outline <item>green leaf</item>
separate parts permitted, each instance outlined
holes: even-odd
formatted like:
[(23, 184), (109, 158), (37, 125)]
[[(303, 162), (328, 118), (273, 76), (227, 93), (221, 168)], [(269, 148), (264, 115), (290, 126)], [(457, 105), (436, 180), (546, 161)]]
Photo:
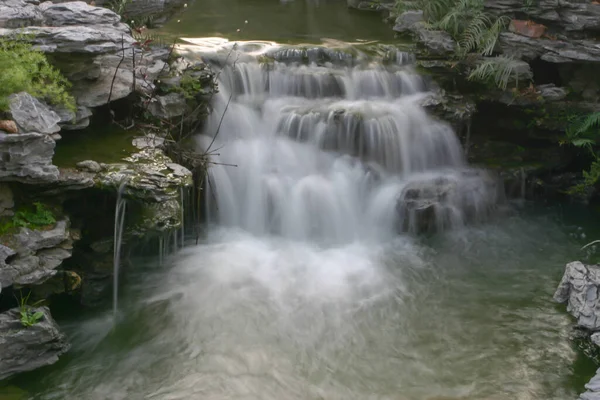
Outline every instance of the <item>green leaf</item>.
[(44, 313), (40, 311), (37, 312), (36, 312), (32, 315), (31, 319), (35, 322), (39, 321), (40, 319), (44, 317)]
[(576, 138), (578, 139), (573, 139), (571, 143), (575, 146), (580, 147), (592, 145), (596, 144), (595, 143), (595, 141), (591, 139), (585, 138)]

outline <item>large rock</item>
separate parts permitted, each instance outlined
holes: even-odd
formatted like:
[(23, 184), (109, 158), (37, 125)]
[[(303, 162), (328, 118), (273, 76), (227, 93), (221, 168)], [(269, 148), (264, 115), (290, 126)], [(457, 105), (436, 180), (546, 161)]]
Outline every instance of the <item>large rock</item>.
[(520, 16), (524, 14), (529, 18), (554, 28), (569, 32), (587, 31), (594, 32), (600, 31), (600, 5), (591, 1), (571, 0), (536, 0), (529, 7), (524, 4), (523, 0), (485, 0), (485, 7), (487, 11), (500, 15)]
[(486, 218), (502, 198), (503, 188), (497, 179), (485, 171), (475, 170), (464, 170), (418, 176), (413, 177), (413, 180), (406, 185), (400, 194), (397, 202), (398, 228), (401, 232), (421, 233), (441, 231), (462, 226), (466, 223), (480, 221)]
[(61, 130), (58, 124), (61, 120), (58, 114), (53, 111), (49, 106), (25, 92), (10, 95), (10, 111), (12, 118), (16, 123), (20, 132), (25, 133), (35, 132), (47, 134), (52, 134)]
[(425, 27), (424, 23), (418, 23), (416, 26), (416, 39), (419, 45), (423, 47), (427, 56), (434, 58), (442, 57), (447, 57), (453, 55), (456, 50), (456, 43), (452, 37), (447, 32), (439, 30), (431, 30)]
[(520, 58), (526, 61), (532, 61), (538, 59), (549, 62), (554, 63), (591, 62), (600, 62), (600, 43), (590, 40), (556, 40), (540, 38), (532, 38), (510, 32), (502, 32), (499, 37), (499, 50), (505, 55)]
[(586, 390), (579, 398), (579, 400), (600, 400), (600, 369), (598, 369), (595, 376), (585, 385)]
[(59, 357), (68, 351), (70, 346), (66, 340), (66, 336), (62, 333), (46, 307), (32, 308), (31, 312), (42, 312), (43, 316), (38, 322), (29, 327), (24, 327), (20, 320), (20, 310), (15, 308), (0, 314), (0, 381), (15, 374), (33, 370), (57, 362)]
[(584, 328), (594, 331), (600, 330), (600, 300), (599, 296), (600, 284), (600, 267), (595, 265), (585, 265), (578, 261), (567, 264), (563, 277), (554, 295), (555, 301), (567, 304), (567, 311), (571, 313), (577, 320), (577, 325)]
[(25, 228), (20, 228), (19, 232), (11, 236), (9, 247), (4, 246), (5, 261), (0, 262), (0, 283), (4, 288), (14, 284), (23, 285), (35, 285), (40, 284), (56, 274), (56, 268), (61, 264), (63, 260), (71, 256), (72, 244), (68, 220), (62, 220), (57, 222), (53, 228), (48, 230), (40, 230)]
[(0, 183), (0, 217), (5, 216), (11, 216), (14, 214), (13, 211), (14, 203), (12, 190), (10, 188), (7, 184)]
[(47, 135), (38, 133), (8, 134), (0, 133), (0, 181), (14, 181), (28, 183), (33, 183), (52, 182), (57, 180), (59, 175), (58, 168), (52, 164), (52, 159), (56, 142)]
[(92, 116), (92, 112), (90, 108), (80, 105), (75, 112), (64, 107), (56, 106), (58, 107), (53, 107), (54, 112), (58, 115), (60, 119), (59, 123), (60, 128), (64, 130), (78, 130), (83, 129), (89, 126), (90, 122), (90, 117)]
[[(36, 20), (26, 25), (41, 25), (45, 22), (45, 26), (28, 26), (17, 33), (29, 36), (36, 47), (48, 54), (50, 59), (73, 84), (72, 90), (79, 105), (87, 107), (96, 107), (128, 96), (134, 90), (133, 55), (137, 57), (135, 64), (141, 68), (154, 62), (154, 59), (148, 60), (148, 53), (142, 58), (140, 49), (134, 49), (134, 40), (128, 26), (119, 22), (121, 17), (106, 8), (93, 7), (82, 2), (69, 2), (57, 4), (47, 2), (35, 7), (44, 21)], [(18, 32), (13, 29), (5, 29), (13, 25), (9, 21), (0, 26), (0, 37), (13, 35)], [(6, 6), (12, 10), (10, 16), (20, 7), (18, 0), (10, 0)], [(75, 129), (80, 129), (85, 123), (87, 117), (80, 116), (81, 123), (75, 122)], [(138, 79), (142, 80), (138, 73)]]
[(395, 24), (393, 28), (394, 31), (401, 33), (415, 32), (418, 28), (419, 24), (423, 22), (423, 11), (419, 10), (412, 10), (401, 13), (396, 19)]
[(23, 0), (3, 0), (0, 4), (0, 28), (20, 28), (32, 25), (37, 25), (43, 23), (43, 16), (38, 7), (36, 7), (35, 2)]
[(77, 1), (65, 3), (53, 3), (48, 1), (41, 4), (39, 8), (43, 16), (45, 25), (56, 27), (71, 25), (103, 25), (108, 24), (115, 25), (120, 22), (120, 17), (115, 13), (107, 8), (97, 7), (92, 7), (82, 1)]
[(179, 93), (168, 93), (170, 94), (156, 96), (149, 105), (148, 110), (153, 116), (163, 119), (168, 119), (182, 116), (186, 110), (186, 101), (184, 96)]

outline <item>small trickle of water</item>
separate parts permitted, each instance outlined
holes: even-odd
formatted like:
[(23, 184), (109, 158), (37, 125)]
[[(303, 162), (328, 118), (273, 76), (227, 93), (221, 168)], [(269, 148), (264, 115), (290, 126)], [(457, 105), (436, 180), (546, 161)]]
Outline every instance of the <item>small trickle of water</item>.
[(116, 322), (118, 311), (118, 298), (119, 276), (122, 241), (124, 227), (124, 223), (126, 211), (126, 200), (123, 195), (127, 182), (123, 181), (120, 185), (117, 194), (115, 214), (114, 235), (113, 246), (114, 244), (113, 255), (113, 314)]

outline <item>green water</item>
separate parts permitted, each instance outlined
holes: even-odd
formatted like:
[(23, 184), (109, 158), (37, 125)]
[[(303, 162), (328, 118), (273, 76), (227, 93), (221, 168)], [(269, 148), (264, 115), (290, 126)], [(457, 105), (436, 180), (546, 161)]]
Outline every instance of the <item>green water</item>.
[(338, 40), (348, 42), (370, 41), (374, 40), (387, 42), (394, 40), (394, 33), (386, 24), (382, 23), (382, 16), (378, 13), (366, 13), (348, 9), (345, 0), (298, 0), (283, 2), (276, 0), (199, 0), (191, 3), (177, 15), (161, 30), (167, 33), (184, 37), (223, 37), (233, 41), (238, 40), (269, 40), (284, 43), (320, 43), (326, 40)]
[(132, 139), (139, 135), (136, 131), (121, 129), (113, 125), (106, 125), (87, 129), (83, 131), (69, 132), (61, 133), (62, 139), (57, 144), (53, 160), (54, 164), (60, 167), (74, 167), (76, 163), (86, 160), (93, 160), (102, 163), (114, 163), (121, 162), (126, 157), (135, 152), (135, 148), (132, 144)]
[[(567, 261), (580, 258), (584, 233), (594, 237), (600, 232), (590, 224), (591, 213), (583, 210), (548, 209), (529, 207), (489, 223), (424, 239), (401, 237), (387, 244), (364, 247), (358, 243), (327, 250), (273, 238), (260, 238), (230, 230), (211, 230), (198, 246), (192, 245), (159, 266), (153, 258), (138, 258), (125, 277), (120, 320), (115, 327), (109, 311), (75, 315), (68, 307), (53, 311), (73, 342), (72, 351), (55, 365), (17, 377), (8, 384), (27, 390), (29, 399), (263, 399), (550, 400), (575, 399), (596, 369), (592, 362), (580, 353), (571, 340), (573, 320), (551, 298)], [(382, 270), (370, 264), (377, 259)], [(329, 267), (328, 274), (315, 273)]]

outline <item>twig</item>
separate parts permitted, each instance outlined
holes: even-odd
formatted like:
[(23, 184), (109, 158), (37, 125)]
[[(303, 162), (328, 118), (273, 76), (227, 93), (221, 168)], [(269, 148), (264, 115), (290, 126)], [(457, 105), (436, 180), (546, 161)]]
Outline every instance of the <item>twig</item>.
[(597, 240), (593, 241), (587, 244), (580, 249), (581, 250), (583, 250), (588, 247), (595, 244), (600, 243), (600, 240)]
[(111, 99), (114, 85), (118, 71), (121, 65), (125, 58), (124, 37), (124, 35), (122, 35), (122, 56), (115, 70), (112, 80), (107, 103), (110, 104)]

